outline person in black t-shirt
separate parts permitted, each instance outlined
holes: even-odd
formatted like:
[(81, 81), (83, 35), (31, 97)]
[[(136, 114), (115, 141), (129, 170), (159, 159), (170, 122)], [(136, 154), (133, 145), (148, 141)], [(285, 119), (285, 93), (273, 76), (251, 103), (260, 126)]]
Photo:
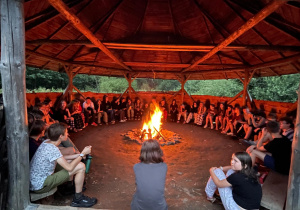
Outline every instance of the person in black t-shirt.
[(40, 146), (42, 142), (40, 139), (40, 137), (44, 136), (45, 131), (46, 127), (46, 123), (44, 121), (40, 120), (35, 120), (35, 118), (30, 126), (29, 131), (29, 158), (30, 162), (31, 160), (39, 146)]
[(205, 191), (207, 196), (207, 200), (213, 203), (217, 199), (213, 196), (218, 187), (218, 189), (223, 205), (226, 210), (240, 210), (241, 208), (246, 209), (259, 209), (262, 196), (262, 191), (261, 186), (258, 182), (257, 178), (253, 169), (252, 168), (252, 164), (251, 157), (245, 152), (237, 152), (232, 155), (231, 166), (227, 166), (218, 168), (213, 166), (209, 171), (211, 176), (206, 186)]
[(278, 122), (271, 121), (268, 122), (266, 127), (267, 131), (271, 134), (273, 140), (266, 144), (267, 145), (262, 145), (260, 140), (256, 146), (254, 145), (247, 148), (247, 151), (250, 155), (252, 159), (253, 165), (257, 158), (263, 161), (265, 166), (280, 173), (285, 174), (289, 174), (290, 163), (291, 159), (291, 142), (285, 137), (280, 134), (280, 130)]

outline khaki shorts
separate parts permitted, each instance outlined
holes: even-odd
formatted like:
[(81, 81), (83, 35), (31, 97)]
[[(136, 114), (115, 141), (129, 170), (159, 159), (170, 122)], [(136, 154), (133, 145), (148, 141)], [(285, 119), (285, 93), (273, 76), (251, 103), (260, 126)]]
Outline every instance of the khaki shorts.
[[(38, 193), (44, 193), (48, 192), (52, 189), (68, 181), (69, 179), (69, 172), (61, 167), (62, 169), (57, 172), (52, 174), (53, 175), (48, 176), (44, 182), (42, 189), (33, 192)], [(58, 163), (57, 165), (57, 168), (60, 167)]]

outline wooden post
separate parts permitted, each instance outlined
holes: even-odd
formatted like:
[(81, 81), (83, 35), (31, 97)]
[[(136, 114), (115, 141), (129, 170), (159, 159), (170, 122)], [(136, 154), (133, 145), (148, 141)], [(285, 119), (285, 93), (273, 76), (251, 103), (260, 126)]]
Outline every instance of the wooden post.
[(249, 71), (246, 69), (244, 73), (244, 78), (243, 83), (244, 87), (243, 92), (243, 104), (244, 106), (247, 105), (247, 97), (248, 87), (249, 75)]
[(299, 210), (300, 208), (300, 182), (299, 178), (300, 172), (300, 146), (299, 142), (300, 134), (299, 136), (300, 130), (300, 87), (299, 85), (298, 94), (297, 117), (296, 120), (294, 136), (292, 146), (292, 150), (291, 165), (290, 169), (288, 186), (287, 193), (286, 210)]
[(29, 199), (29, 147), (28, 128), (26, 102), (26, 88), (25, 77), (26, 73), (25, 58), (25, 39), (24, 16), (24, 1), (16, 0), (1, 0), (1, 62), (0, 66), (2, 79), (3, 97), (5, 113), (6, 133), (8, 156), (9, 179), (8, 200), (8, 205), (7, 209), (17, 210), (24, 209), (30, 204)]
[(71, 66), (68, 67), (64, 66), (66, 73), (68, 77), (69, 83), (67, 89), (68, 87), (66, 94), (68, 102), (71, 102), (73, 99), (73, 80), (74, 76), (72, 71), (73, 67)]
[(226, 103), (229, 104), (230, 104), (243, 94), (243, 90), (241, 91), (235, 96), (230, 100)]

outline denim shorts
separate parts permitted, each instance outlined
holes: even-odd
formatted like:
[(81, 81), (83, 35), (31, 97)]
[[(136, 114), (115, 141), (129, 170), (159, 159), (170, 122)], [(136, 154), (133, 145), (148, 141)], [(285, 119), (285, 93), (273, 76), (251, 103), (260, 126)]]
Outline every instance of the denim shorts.
[(269, 168), (273, 170), (275, 170), (275, 161), (273, 157), (269, 155), (266, 155), (264, 159), (264, 165)]

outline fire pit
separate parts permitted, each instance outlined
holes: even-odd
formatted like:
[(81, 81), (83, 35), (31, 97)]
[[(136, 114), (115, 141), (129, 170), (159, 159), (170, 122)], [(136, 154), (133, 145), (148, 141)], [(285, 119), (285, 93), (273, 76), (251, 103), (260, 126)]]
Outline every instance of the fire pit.
[(162, 122), (161, 123), (162, 116), (162, 112), (157, 104), (155, 104), (155, 109), (150, 112), (150, 116), (145, 118), (142, 129), (133, 129), (124, 134), (122, 134), (125, 138), (125, 139), (134, 141), (139, 144), (141, 144), (145, 141), (150, 140), (148, 139), (153, 139), (157, 140), (160, 144), (162, 146), (169, 145), (173, 145), (181, 142), (181, 137), (177, 134), (173, 132), (161, 128)]

